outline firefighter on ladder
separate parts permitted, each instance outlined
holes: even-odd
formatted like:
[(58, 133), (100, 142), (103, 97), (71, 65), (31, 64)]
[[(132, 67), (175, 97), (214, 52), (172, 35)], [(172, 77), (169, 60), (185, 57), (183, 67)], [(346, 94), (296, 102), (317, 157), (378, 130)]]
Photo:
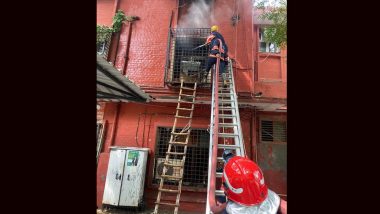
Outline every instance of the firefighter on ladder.
[(250, 159), (234, 155), (230, 150), (226, 150), (223, 154), (223, 158), (225, 163), (222, 180), (223, 185), (223, 189), (227, 198), (227, 202), (222, 204), (221, 203), (222, 213), (227, 214), (274, 214), (278, 213), (282, 214), (286, 214), (287, 206), (287, 202), (283, 200), (275, 193), (267, 188), (261, 169)]
[(228, 47), (223, 37), (218, 31), (218, 26), (215, 25), (211, 27), (211, 32), (210, 36), (208, 36), (205, 44), (210, 45), (210, 51), (208, 59), (206, 63), (206, 67), (204, 71), (201, 75), (201, 83), (206, 82), (207, 80), (208, 74), (213, 65), (215, 65), (217, 61), (217, 58), (221, 58), (220, 59), (219, 73), (222, 74), (223, 85), (226, 86), (227, 84), (224, 72), (224, 69), (228, 62)]

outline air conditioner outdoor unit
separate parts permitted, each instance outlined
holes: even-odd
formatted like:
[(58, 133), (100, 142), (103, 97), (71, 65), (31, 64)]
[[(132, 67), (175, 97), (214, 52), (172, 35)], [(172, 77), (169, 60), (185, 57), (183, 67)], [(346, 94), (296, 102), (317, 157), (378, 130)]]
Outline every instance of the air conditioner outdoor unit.
[[(165, 160), (165, 159), (166, 158), (157, 158), (156, 166), (155, 171), (155, 178), (160, 180), (163, 169)], [(180, 167), (175, 167), (167, 166), (167, 168), (166, 175), (179, 176), (180, 176)], [(178, 159), (170, 159), (169, 158), (168, 163), (173, 164), (181, 164), (182, 160)], [(165, 179), (168, 180), (178, 181), (177, 179)]]

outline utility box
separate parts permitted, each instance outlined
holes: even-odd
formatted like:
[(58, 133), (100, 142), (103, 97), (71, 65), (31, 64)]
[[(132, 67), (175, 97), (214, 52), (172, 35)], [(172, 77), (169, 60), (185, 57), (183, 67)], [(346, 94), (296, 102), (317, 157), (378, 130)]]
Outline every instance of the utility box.
[(143, 201), (144, 186), (145, 180), (147, 160), (149, 150), (148, 148), (126, 147), (111, 147), (110, 155), (103, 199), (103, 204), (116, 206), (137, 207), (141, 206)]

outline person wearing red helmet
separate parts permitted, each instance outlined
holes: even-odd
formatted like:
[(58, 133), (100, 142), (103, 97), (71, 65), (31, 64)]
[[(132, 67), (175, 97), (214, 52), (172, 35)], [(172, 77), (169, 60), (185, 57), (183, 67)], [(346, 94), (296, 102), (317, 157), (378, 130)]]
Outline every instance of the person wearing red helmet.
[(262, 172), (255, 162), (247, 158), (236, 156), (228, 150), (224, 152), (223, 157), (225, 163), (222, 180), (223, 185), (223, 189), (228, 200), (224, 205), (226, 208), (222, 213), (233, 214), (267, 214), (286, 213), (286, 202), (280, 199), (278, 195), (269, 189), (265, 183), (264, 177)]

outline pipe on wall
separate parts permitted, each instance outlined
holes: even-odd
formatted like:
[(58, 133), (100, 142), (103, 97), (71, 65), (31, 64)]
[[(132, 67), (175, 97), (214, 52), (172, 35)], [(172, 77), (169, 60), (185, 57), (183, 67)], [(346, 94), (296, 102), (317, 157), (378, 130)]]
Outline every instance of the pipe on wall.
[(115, 144), (115, 137), (117, 129), (118, 122), (119, 120), (119, 116), (121, 104), (119, 101), (116, 105), (117, 105), (115, 114), (114, 119), (113, 125), (112, 128), (111, 138), (110, 142), (110, 146), (114, 146)]
[[(115, 51), (115, 55), (113, 61), (113, 65), (115, 65), (117, 57), (118, 48), (119, 46), (120, 36), (120, 32), (117, 33), (117, 38), (115, 39), (117, 43), (116, 46)], [(114, 14), (116, 14), (119, 7), (119, 4), (120, 0), (115, 0), (114, 9)]]
[(126, 75), (126, 70), (129, 58), (130, 41), (131, 39), (132, 26), (133, 22), (129, 22), (128, 33), (127, 42), (127, 46), (125, 50), (126, 50), (125, 53), (125, 59), (122, 72), (123, 75)]

